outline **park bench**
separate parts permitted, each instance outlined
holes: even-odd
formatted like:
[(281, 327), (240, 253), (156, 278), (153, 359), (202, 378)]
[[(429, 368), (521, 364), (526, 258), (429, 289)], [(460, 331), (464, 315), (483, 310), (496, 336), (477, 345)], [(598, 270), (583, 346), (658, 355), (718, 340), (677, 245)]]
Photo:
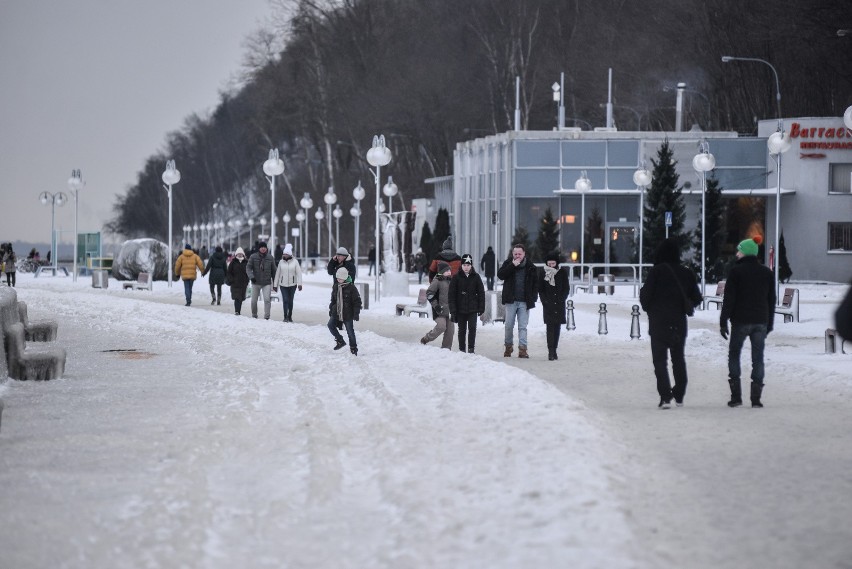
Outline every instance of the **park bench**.
[(141, 290), (152, 290), (152, 281), (150, 273), (146, 272), (140, 272), (136, 280), (124, 282), (122, 284), (122, 289)]
[(785, 288), (781, 305), (775, 308), (775, 313), (783, 315), (785, 323), (789, 321), (799, 322), (799, 293), (798, 289), (792, 288)]
[(30, 321), (28, 318), (28, 311), (27, 304), (19, 300), (18, 305), (19, 321), (23, 324), (25, 331), (25, 338), (27, 341), (42, 342), (48, 342), (55, 341), (58, 333), (58, 323), (53, 320)]
[(20, 380), (47, 380), (60, 377), (64, 371), (66, 356), (65, 350), (61, 348), (56, 348), (53, 344), (41, 343), (36, 347), (26, 345), (27, 333), (20, 315), (20, 306), (17, 300), (17, 295), (13, 288), (0, 290), (0, 334), (2, 341), (5, 361), (8, 377)]
[(432, 317), (432, 309), (427, 300), (427, 289), (420, 289), (416, 304), (397, 304), (395, 308), (397, 316), (403, 315), (408, 316), (413, 312), (418, 314), (419, 317)]
[(717, 285), (714, 295), (706, 295), (704, 298), (705, 307), (709, 307), (710, 304), (715, 304), (719, 310), (724, 300), (725, 281), (720, 281)]

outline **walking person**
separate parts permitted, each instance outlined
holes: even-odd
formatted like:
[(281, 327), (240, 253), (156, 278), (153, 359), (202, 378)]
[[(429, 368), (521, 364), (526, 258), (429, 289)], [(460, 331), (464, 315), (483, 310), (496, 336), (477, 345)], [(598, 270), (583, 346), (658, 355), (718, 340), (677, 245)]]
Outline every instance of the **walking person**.
[(526, 251), (523, 244), (514, 244), (510, 256), (501, 266), (496, 275), (503, 283), (501, 301), (505, 308), (504, 337), (504, 357), (511, 357), (514, 350), (513, 334), (516, 318), (518, 324), (519, 358), (528, 358), (527, 329), (529, 318), (529, 310), (534, 307), (537, 296), (537, 270), (535, 266), (526, 256)]
[(483, 315), (485, 308), (485, 300), (484, 287), (481, 279), (473, 268), (473, 257), (469, 254), (464, 254), (462, 258), (461, 270), (451, 278), (448, 293), (449, 306), (451, 321), (458, 324), (458, 345), (461, 352), (474, 353), (477, 327), (477, 317)]
[(728, 407), (737, 407), (742, 405), (740, 356), (746, 336), (750, 339), (752, 364), (750, 400), (753, 408), (762, 408), (761, 396), (764, 384), (764, 350), (766, 337), (773, 329), (776, 298), (774, 276), (771, 270), (760, 264), (757, 258), (758, 244), (752, 239), (745, 239), (738, 244), (736, 254), (737, 260), (730, 271), (726, 282), (720, 318), (720, 332), (723, 338), (727, 340), (729, 335), (728, 319), (731, 323), (728, 363), (731, 399), (728, 403)]
[(418, 273), (418, 284), (422, 284), (423, 275), (426, 269), (427, 261), (426, 256), (423, 252), (421, 248), (418, 248), (414, 256), (413, 261), (414, 270)]
[(362, 301), (357, 288), (353, 283), (352, 279), (345, 267), (340, 267), (335, 274), (335, 281), (332, 288), (329, 310), (329, 320), (327, 326), (336, 341), (335, 350), (343, 348), (347, 344), (338, 330), (345, 327), (349, 343), (350, 353), (357, 356), (358, 352), (357, 341), (354, 328), (354, 321), (359, 320), (360, 311), (362, 307)]
[(376, 268), (376, 250), (375, 246), (371, 244), (369, 249), (368, 256), (369, 267), (368, 276), (372, 276), (373, 272)]
[[(655, 263), (640, 291), (640, 304), (648, 316), (652, 358), (660, 402), (657, 407), (669, 409), (673, 398), (677, 406), (682, 406), (688, 381), (685, 357), (685, 345), (688, 329), (687, 316), (694, 314), (694, 308), (703, 301), (694, 272), (681, 265), (681, 251), (676, 238), (668, 238), (660, 244), (655, 255)], [(675, 384), (672, 389), (668, 369), (668, 357), (670, 353)]]
[(192, 289), (197, 276), (197, 271), (204, 272), (204, 265), (200, 258), (192, 249), (191, 244), (186, 244), (184, 249), (175, 262), (174, 272), (179, 275), (183, 281), (186, 302), (185, 306), (190, 306), (192, 298)]
[(559, 267), (560, 260), (558, 252), (547, 254), (545, 266), (541, 269), (538, 284), (538, 292), (542, 307), (543, 320), (545, 324), (548, 352), (548, 361), (558, 360), (557, 350), (560, 336), (561, 325), (566, 323), (566, 300), (570, 290), (569, 278), (566, 269)]
[(292, 244), (288, 243), (283, 249), (281, 258), (277, 265), (277, 268), (273, 282), (273, 292), (276, 292), (280, 287), (281, 291), (282, 308), (284, 313), (283, 318), (283, 322), (292, 322), (292, 314), (295, 294), (296, 290), (302, 291), (302, 275), (301, 268), (297, 260), (293, 256)]
[(496, 265), (496, 257), (492, 247), (490, 245), (481, 258), (480, 267), (486, 279), (486, 286), (488, 291), (494, 291), (494, 285)]
[(429, 279), (430, 284), (437, 274), (439, 274), (438, 269), (439, 263), (443, 262), (449, 265), (453, 276), (458, 273), (461, 267), (461, 258), (453, 249), (453, 242), (450, 236), (442, 244), (442, 249), (431, 263), (429, 267)]
[(454, 323), (450, 320), (449, 299), (449, 290), (452, 273), (449, 264), (439, 260), (437, 268), (438, 272), (427, 289), (427, 299), (432, 306), (433, 316), (436, 323), (433, 329), (428, 332), (420, 341), (424, 345), (442, 335), (442, 348), (451, 350), (455, 328)]
[(330, 276), (335, 277), (337, 270), (342, 267), (346, 268), (349, 276), (354, 283), (356, 276), (356, 267), (355, 262), (349, 253), (347, 249), (343, 247), (339, 247), (336, 251), (335, 255), (330, 259), (327, 265), (327, 271)]
[(230, 288), (231, 297), (234, 302), (235, 315), (240, 315), (242, 303), (245, 299), (249, 282), (249, 278), (247, 274), (247, 264), (248, 262), (244, 250), (239, 246), (227, 269), (227, 283)]
[(269, 321), (271, 310), (271, 291), (276, 269), (273, 256), (268, 253), (267, 245), (265, 241), (258, 242), (258, 251), (250, 256), (248, 262), (246, 270), (247, 274), (252, 285), (251, 302), (252, 317), (257, 319), (258, 311), (258, 298), (262, 293), (264, 304), (264, 318)]
[(16, 268), (17, 258), (11, 243), (6, 244), (6, 250), (2, 257), (2, 259), (6, 276), (6, 283), (8, 287), (16, 287)]
[(205, 276), (210, 272), (209, 285), (212, 299), (211, 304), (221, 305), (222, 286), (225, 282), (227, 267), (227, 258), (222, 248), (217, 246), (209, 259), (201, 276)]

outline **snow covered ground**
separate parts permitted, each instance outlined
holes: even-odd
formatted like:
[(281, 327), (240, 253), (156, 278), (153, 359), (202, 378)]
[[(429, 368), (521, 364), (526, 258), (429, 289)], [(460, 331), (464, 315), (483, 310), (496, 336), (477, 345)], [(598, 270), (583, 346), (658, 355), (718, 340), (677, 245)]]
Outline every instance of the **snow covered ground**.
[[(699, 312), (692, 320), (687, 352), (690, 380), (685, 407), (659, 412), (644, 315), (641, 340), (630, 340), (631, 289), (620, 287), (613, 297), (582, 293), (574, 296), (577, 331), (563, 331), (558, 362), (548, 362), (540, 312), (530, 317), (530, 360), (502, 359), (502, 325), (480, 325), (475, 356), (418, 344), (432, 320), (394, 317), (394, 305), (411, 298), (385, 298), (365, 311), (357, 325), (359, 356), (336, 350), (325, 324), (331, 277), (316, 272), (297, 296), (293, 324), (282, 323), (280, 303), (273, 303), (272, 321), (235, 316), (226, 288), (222, 306), (210, 306), (206, 278), (196, 282), (192, 307), (184, 307), (182, 283), (155, 282), (153, 292), (90, 288), (91, 280), (18, 275), (18, 299), (28, 302), (31, 319), (54, 318), (60, 322), (59, 344), (69, 351), (64, 379), (43, 383), (8, 381), (0, 387), (5, 406), (0, 434), (0, 567), (25, 567), (506, 567), (648, 568), (653, 567), (848, 567), (852, 552), (852, 443), (849, 432), (852, 391), (852, 355), (823, 354), (823, 333), (846, 286), (800, 283), (802, 323), (777, 324), (767, 343), (766, 409), (727, 409), (726, 344), (718, 335), (718, 311)], [(608, 336), (597, 335), (599, 302), (608, 304)]]

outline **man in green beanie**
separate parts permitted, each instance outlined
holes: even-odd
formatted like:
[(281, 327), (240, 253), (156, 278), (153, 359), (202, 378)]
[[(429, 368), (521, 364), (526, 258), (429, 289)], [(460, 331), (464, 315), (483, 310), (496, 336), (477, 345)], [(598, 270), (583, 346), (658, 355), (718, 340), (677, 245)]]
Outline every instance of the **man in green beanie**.
[(742, 405), (740, 377), (741, 372), (740, 357), (744, 342), (747, 336), (751, 343), (752, 365), (751, 403), (753, 408), (763, 407), (761, 402), (764, 374), (764, 349), (766, 336), (773, 330), (776, 298), (773, 273), (757, 260), (758, 246), (754, 239), (747, 239), (740, 242), (737, 248), (736, 261), (730, 272), (726, 282), (723, 303), (720, 318), (720, 332), (723, 338), (727, 340), (729, 335), (728, 320), (732, 321), (731, 326), (728, 360), (731, 399), (728, 403), (728, 407), (737, 407)]

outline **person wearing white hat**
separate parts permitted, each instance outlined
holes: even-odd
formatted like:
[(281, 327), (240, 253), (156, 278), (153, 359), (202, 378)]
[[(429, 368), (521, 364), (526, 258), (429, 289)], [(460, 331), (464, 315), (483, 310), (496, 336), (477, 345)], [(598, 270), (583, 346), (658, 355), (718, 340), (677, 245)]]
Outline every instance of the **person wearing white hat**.
[(292, 255), (292, 244), (288, 243), (283, 247), (282, 257), (278, 264), (274, 279), (272, 283), (274, 293), (280, 288), (281, 292), (282, 305), (284, 314), (283, 319), (284, 322), (292, 322), (292, 315), (295, 292), (302, 290), (302, 275), (301, 268), (298, 262)]
[(332, 289), (329, 310), (329, 320), (327, 326), (336, 342), (333, 350), (338, 350), (347, 345), (338, 329), (346, 328), (351, 355), (358, 355), (358, 348), (354, 328), (354, 321), (359, 320), (360, 311), (362, 307), (362, 301), (357, 287), (353, 286), (351, 277), (346, 268), (342, 267), (335, 272), (335, 281)]

